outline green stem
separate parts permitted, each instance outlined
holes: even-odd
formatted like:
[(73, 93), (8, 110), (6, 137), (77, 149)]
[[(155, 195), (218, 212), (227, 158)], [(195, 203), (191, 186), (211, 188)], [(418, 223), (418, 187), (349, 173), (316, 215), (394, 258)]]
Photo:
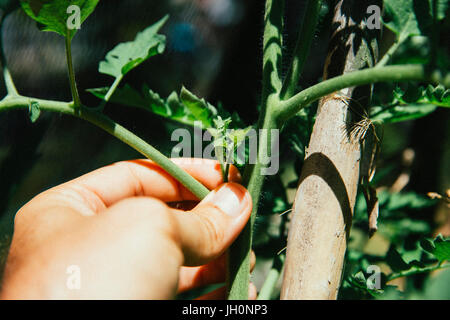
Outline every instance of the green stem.
[(225, 169), (223, 175), (223, 180), (225, 183), (228, 182), (228, 179), (230, 164), (228, 163), (225, 164)]
[(123, 76), (121, 76), (116, 78), (112, 85), (109, 89), (104, 98), (99, 108), (101, 110), (103, 110), (105, 105), (107, 104), (117, 88), (123, 78)]
[(443, 265), (439, 264), (435, 266), (430, 266), (422, 268), (413, 269), (413, 270), (404, 271), (397, 273), (390, 274), (387, 279), (387, 281), (391, 281), (398, 278), (411, 276), (417, 274), (435, 271), (441, 269), (449, 268), (450, 267), (450, 263), (448, 263)]
[(250, 277), (250, 255), (252, 243), (252, 237), (253, 227), (257, 212), (260, 195), (262, 189), (265, 176), (261, 174), (262, 170), (269, 165), (261, 162), (261, 159), (270, 154), (271, 138), (271, 129), (278, 129), (274, 120), (275, 110), (279, 104), (279, 96), (282, 86), (280, 74), (281, 67), (282, 47), (282, 34), (284, 1), (276, 0), (266, 0), (265, 13), (264, 19), (265, 21), (263, 45), (263, 76), (261, 105), (262, 110), (258, 123), (257, 129), (267, 130), (268, 135), (267, 139), (267, 143), (258, 142), (258, 159), (255, 164), (247, 165), (244, 174), (244, 182), (253, 200), (253, 207), (251, 217), (245, 228), (231, 246), (228, 253), (227, 282), (228, 299), (233, 300), (239, 300), (248, 299), (248, 288)]
[(376, 67), (381, 67), (386, 65), (389, 61), (395, 52), (398, 48), (404, 41), (404, 39), (400, 39), (394, 43), (384, 55), (382, 59), (376, 64)]
[(450, 74), (447, 73), (443, 74), (438, 70), (431, 72), (426, 71), (426, 66), (420, 65), (393, 65), (395, 66), (376, 67), (352, 72), (323, 81), (304, 90), (287, 100), (281, 102), (278, 117), (278, 122), (282, 123), (293, 116), (304, 107), (324, 96), (345, 88), (363, 85), (380, 82), (397, 82), (410, 80), (427, 81), (443, 84), (446, 88), (450, 86)]
[(281, 94), (281, 99), (287, 99), (291, 97), (295, 94), (299, 80), (303, 70), (307, 57), (309, 53), (312, 41), (313, 40), (321, 6), (321, 0), (309, 0), (306, 7), (303, 23), (299, 32), (293, 57), (290, 68), (284, 82)]
[(203, 199), (209, 192), (207, 188), (188, 174), (187, 172), (180, 168), (156, 149), (134, 134), (122, 126), (106, 116), (98, 112), (90, 110), (84, 106), (76, 107), (71, 103), (62, 102), (25, 97), (21, 96), (15, 97), (7, 97), (0, 102), (0, 112), (19, 109), (27, 109), (31, 101), (35, 101), (39, 104), (39, 108), (45, 111), (56, 112), (69, 115), (83, 119), (97, 126), (130, 146), (159, 165), (173, 177), (196, 195), (199, 199)]
[(272, 94), (276, 94), (280, 93), (282, 86), (281, 76), (282, 52), (282, 35), (283, 21), (284, 1), (280, 0), (266, 0), (265, 14), (264, 18), (265, 24), (263, 42), (263, 54), (262, 95), (261, 100), (263, 104), (261, 109), (265, 110), (269, 96)]
[(17, 96), (18, 92), (15, 86), (11, 75), (7, 65), (7, 61), (6, 56), (4, 51), (3, 40), (3, 27), (4, 17), (1, 17), (0, 26), (0, 60), (3, 70), (3, 74), (6, 88), (7, 92), (7, 95), (12, 96)]
[(68, 70), (69, 79), (71, 90), (72, 96), (74, 104), (76, 107), (81, 106), (81, 102), (79, 96), (75, 78), (75, 76), (72, 59), (71, 44), (71, 40), (69, 34), (65, 37), (66, 55)]
[(285, 258), (285, 254), (280, 254), (275, 256), (273, 261), (272, 266), (265, 280), (258, 296), (257, 300), (269, 300), (272, 298), (273, 292), (276, 286), (282, 271), (284, 264)]

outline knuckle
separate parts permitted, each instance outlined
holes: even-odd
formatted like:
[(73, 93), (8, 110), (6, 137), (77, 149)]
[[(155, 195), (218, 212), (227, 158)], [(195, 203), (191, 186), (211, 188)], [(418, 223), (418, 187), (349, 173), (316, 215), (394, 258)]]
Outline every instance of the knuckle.
[(217, 256), (222, 253), (222, 245), (225, 239), (225, 235), (224, 228), (220, 226), (219, 220), (212, 216), (210, 210), (207, 212), (201, 211), (196, 214), (200, 222), (202, 231), (204, 235), (205, 242), (204, 240), (202, 244), (206, 253), (209, 255)]

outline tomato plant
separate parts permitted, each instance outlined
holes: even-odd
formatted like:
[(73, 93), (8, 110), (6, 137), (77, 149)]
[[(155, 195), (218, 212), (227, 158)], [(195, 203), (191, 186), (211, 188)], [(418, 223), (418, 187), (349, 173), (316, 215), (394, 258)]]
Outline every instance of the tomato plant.
[[(381, 176), (375, 169), (382, 138), (382, 128), (390, 124), (421, 118), (437, 110), (450, 107), (448, 54), (443, 47), (439, 31), (447, 22), (448, 0), (385, 0), (374, 5), (365, 2), (308, 0), (296, 32), (296, 42), (289, 53), (283, 39), (286, 29), (285, 1), (266, 0), (263, 21), (262, 61), (259, 118), (247, 125), (236, 112), (230, 112), (220, 105), (215, 106), (183, 87), (164, 97), (143, 84), (141, 91), (128, 82), (131, 73), (153, 57), (164, 54), (167, 39), (162, 30), (171, 18), (166, 16), (136, 34), (133, 40), (118, 44), (98, 63), (98, 72), (110, 78), (110, 86), (86, 90), (98, 99), (98, 105), (86, 105), (80, 95), (76, 79), (77, 67), (72, 60), (72, 41), (83, 24), (96, 9), (99, 0), (10, 1), (0, 1), (2, 13), (1, 27), (8, 14), (18, 9), (37, 22), (40, 30), (58, 33), (65, 44), (67, 73), (73, 101), (59, 101), (22, 95), (16, 88), (1, 44), (4, 80), (7, 94), (0, 102), (0, 112), (22, 109), (28, 110), (31, 122), (35, 123), (43, 112), (52, 112), (71, 116), (84, 120), (105, 131), (155, 162), (202, 200), (210, 191), (172, 162), (165, 154), (106, 114), (108, 105), (115, 104), (138, 108), (170, 122), (196, 130), (208, 132), (212, 144), (211, 155), (220, 160), (225, 179), (231, 162), (236, 161), (243, 174), (243, 183), (252, 195), (253, 211), (249, 224), (230, 249), (228, 257), (228, 295), (230, 299), (247, 299), (250, 274), (250, 254), (252, 243), (260, 241), (261, 234), (254, 232), (259, 214), (268, 236), (270, 227), (277, 230), (277, 245), (286, 242), (284, 231), (288, 230), (286, 253), (275, 254), (272, 266), (260, 291), (260, 299), (268, 299), (277, 295), (275, 289), (283, 266), (285, 275), (280, 298), (336, 298), (342, 284), (341, 297), (381, 297), (392, 288), (387, 283), (396, 279), (448, 267), (450, 241), (439, 235), (432, 240), (416, 239), (413, 250), (395, 247), (396, 241), (406, 241), (405, 228), (422, 235), (430, 235), (431, 231), (413, 219), (405, 216), (404, 212), (428, 207), (436, 203), (417, 194), (405, 194), (376, 190)], [(323, 78), (308, 87), (301, 79), (309, 63), (311, 47), (320, 24), (332, 23), (332, 33), (326, 60), (320, 68), (324, 70)], [(361, 213), (368, 211), (370, 232), (384, 233), (392, 245), (385, 254), (375, 257), (349, 245), (350, 229), (364, 229), (366, 219)], [(285, 196), (287, 186), (282, 184), (278, 170), (272, 166), (286, 149), (294, 154), (297, 162), (298, 178), (292, 182), (297, 191), (293, 204)], [(390, 272), (378, 273), (380, 278), (372, 277), (368, 267), (381, 260), (390, 266)], [(390, 48), (379, 50), (382, 27), (391, 35)], [(277, 224), (263, 219), (265, 209), (272, 214), (293, 211), (282, 215)], [(434, 196), (448, 202), (448, 194)], [(382, 212), (379, 226), (376, 218)]]

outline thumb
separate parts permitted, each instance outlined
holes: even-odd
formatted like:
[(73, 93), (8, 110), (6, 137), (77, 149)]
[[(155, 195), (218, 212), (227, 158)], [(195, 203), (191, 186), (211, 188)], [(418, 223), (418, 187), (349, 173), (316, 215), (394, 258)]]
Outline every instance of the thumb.
[(188, 212), (183, 212), (175, 214), (178, 220), (179, 232), (179, 238), (184, 256), (184, 265), (189, 266), (203, 265), (223, 254), (243, 229), (250, 216), (252, 208), (252, 203), (250, 193), (242, 186), (235, 183), (226, 183), (214, 190), (192, 210)]

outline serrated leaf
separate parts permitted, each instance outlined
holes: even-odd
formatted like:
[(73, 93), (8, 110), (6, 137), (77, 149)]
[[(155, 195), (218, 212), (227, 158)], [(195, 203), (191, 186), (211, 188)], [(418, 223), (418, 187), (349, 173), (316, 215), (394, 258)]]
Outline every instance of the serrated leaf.
[[(117, 88), (109, 101), (127, 106), (137, 107), (151, 112), (165, 118), (191, 126), (197, 126), (200, 122), (203, 129), (214, 127), (213, 120), (218, 111), (213, 106), (202, 99), (200, 99), (185, 89), (181, 92), (180, 96), (175, 92), (169, 95), (168, 99), (164, 99), (144, 85), (140, 93), (136, 90), (127, 84), (121, 88)], [(99, 88), (95, 89), (86, 90), (99, 98), (103, 100), (109, 88)], [(183, 95), (184, 101), (179, 97)]]
[(441, 85), (434, 86), (430, 85), (425, 88), (409, 83), (407, 89), (404, 89), (398, 86), (393, 89), (392, 94), (392, 101), (383, 106), (375, 106), (371, 108), (371, 119), (385, 123), (391, 123), (415, 119), (426, 116), (436, 110), (436, 106), (443, 107), (450, 107), (450, 90)]
[(29, 107), (29, 116), (32, 123), (35, 123), (39, 117), (41, 112), (40, 108), (39, 103), (35, 101), (31, 101)]
[(80, 25), (84, 22), (95, 9), (99, 1), (100, 0), (21, 0), (20, 2), (23, 9), (26, 13), (28, 15), (42, 26), (41, 30), (55, 32), (71, 40), (76, 33), (77, 29), (69, 29), (67, 25), (68, 19), (74, 14), (70, 12), (67, 12), (69, 7), (74, 5), (80, 7)]
[(143, 31), (138, 33), (134, 41), (121, 43), (118, 45), (106, 55), (105, 60), (100, 62), (99, 67), (99, 72), (105, 74), (110, 75), (116, 78), (120, 78), (139, 65), (151, 57), (161, 53), (165, 50), (166, 36), (157, 33), (169, 18), (166, 16)]
[(217, 109), (203, 99), (199, 98), (189, 91), (183, 86), (180, 94), (180, 98), (183, 104), (185, 105), (198, 121), (200, 121), (205, 128), (210, 128), (214, 127), (213, 119), (217, 116)]
[(450, 260), (450, 241), (449, 239), (445, 239), (441, 236), (443, 235), (439, 235), (433, 240), (427, 239), (425, 238), (420, 241), (420, 245), (423, 250), (431, 254), (435, 257), (440, 261), (442, 262), (443, 261)]
[[(400, 42), (411, 36), (415, 36), (423, 34), (433, 24), (432, 6), (432, 2), (436, 0), (384, 0), (384, 14), (383, 21), (384, 25), (396, 34)], [(448, 0), (437, 0), (437, 20), (442, 20), (445, 16), (445, 11), (448, 5)]]

